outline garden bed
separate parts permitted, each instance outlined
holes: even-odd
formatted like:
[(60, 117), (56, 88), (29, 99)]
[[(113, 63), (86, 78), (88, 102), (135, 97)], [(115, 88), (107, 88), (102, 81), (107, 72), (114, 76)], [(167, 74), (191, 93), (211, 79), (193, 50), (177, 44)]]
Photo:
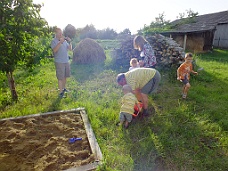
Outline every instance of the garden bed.
[[(66, 111), (59, 111), (25, 116), (14, 118), (0, 119), (0, 171), (35, 170), (41, 170), (45, 171), (54, 170), (65, 170), (69, 171), (84, 170), (91, 170), (96, 168), (100, 163), (102, 156), (99, 146), (94, 135), (86, 113), (83, 108), (79, 108)], [(69, 140), (71, 138), (83, 138), (70, 144)]]

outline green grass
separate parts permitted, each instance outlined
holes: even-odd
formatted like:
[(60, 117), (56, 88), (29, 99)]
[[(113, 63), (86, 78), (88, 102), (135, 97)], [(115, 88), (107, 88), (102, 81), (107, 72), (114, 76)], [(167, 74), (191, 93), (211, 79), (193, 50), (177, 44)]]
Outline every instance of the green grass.
[(120, 99), (122, 96), (121, 88), (117, 85), (115, 80), (117, 73), (128, 70), (128, 68), (114, 66), (109, 56), (104, 64), (94, 65), (71, 65), (72, 75), (68, 81), (68, 86), (71, 91), (65, 99), (58, 99), (57, 83), (53, 61), (53, 59), (45, 59), (42, 64), (33, 71), (24, 71), (20, 70), (16, 71), (15, 76), (19, 98), (18, 103), (12, 103), (10, 99), (10, 93), (7, 86), (7, 81), (4, 75), (0, 73), (0, 87), (1, 91), (0, 100), (0, 118), (11, 117), (51, 111), (69, 109), (80, 107), (85, 107), (103, 154), (104, 160), (102, 165), (99, 170), (129, 170), (139, 171), (156, 170), (190, 171), (194, 170), (199, 171), (213, 171), (218, 170), (225, 171), (228, 167), (228, 135), (227, 137), (228, 125), (227, 105), (228, 97), (228, 51), (215, 49), (213, 52), (195, 56), (197, 68), (203, 67), (205, 69), (196, 76), (192, 76), (190, 82), (192, 86), (187, 100), (181, 100), (181, 83), (176, 80), (176, 68), (168, 70), (160, 70), (162, 77), (161, 86), (160, 84), (161, 93), (154, 95), (150, 95), (149, 103), (154, 106), (156, 113), (149, 119), (138, 120), (127, 130), (123, 130), (115, 125), (118, 119), (120, 104)]
[(97, 41), (103, 48), (107, 50), (108, 49), (120, 48), (121, 46), (121, 42), (118, 40), (97, 40)]

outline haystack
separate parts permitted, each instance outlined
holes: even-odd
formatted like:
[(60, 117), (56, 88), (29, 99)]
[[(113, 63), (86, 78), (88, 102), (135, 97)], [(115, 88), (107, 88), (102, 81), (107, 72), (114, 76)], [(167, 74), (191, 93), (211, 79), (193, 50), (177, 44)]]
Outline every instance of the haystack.
[(85, 39), (80, 41), (79, 43), (73, 51), (73, 63), (84, 64), (98, 63), (103, 62), (106, 58), (103, 48), (95, 41), (93, 39), (87, 38)]

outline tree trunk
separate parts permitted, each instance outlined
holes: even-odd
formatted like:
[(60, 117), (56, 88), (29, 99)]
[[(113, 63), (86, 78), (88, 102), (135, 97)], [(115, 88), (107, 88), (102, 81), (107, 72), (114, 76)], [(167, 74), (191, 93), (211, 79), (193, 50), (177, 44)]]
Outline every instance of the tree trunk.
[(13, 76), (13, 73), (11, 72), (7, 72), (9, 73), (6, 73), (8, 79), (8, 83), (11, 91), (12, 99), (17, 101), (18, 100), (18, 96), (16, 90), (15, 84)]

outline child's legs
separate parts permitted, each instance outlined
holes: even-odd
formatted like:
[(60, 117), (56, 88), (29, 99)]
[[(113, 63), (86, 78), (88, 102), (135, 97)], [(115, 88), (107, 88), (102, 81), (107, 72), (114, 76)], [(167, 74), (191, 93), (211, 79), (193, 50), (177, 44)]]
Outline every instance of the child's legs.
[(125, 127), (128, 127), (129, 123), (132, 121), (132, 114), (125, 113), (125, 117), (126, 119), (125, 123)]
[(125, 113), (126, 122), (130, 123), (132, 120), (132, 114)]
[(187, 95), (188, 89), (190, 88), (190, 84), (188, 78), (187, 80), (187, 76), (185, 76), (185, 77), (182, 81), (183, 85), (184, 83), (183, 90), (182, 91), (184, 95)]
[(124, 124), (123, 123), (125, 120), (125, 116), (124, 112), (120, 112), (119, 116), (120, 124)]
[(188, 84), (184, 85), (183, 90), (183, 94), (187, 95), (188, 91), (191, 86), (190, 83), (186, 83)]

